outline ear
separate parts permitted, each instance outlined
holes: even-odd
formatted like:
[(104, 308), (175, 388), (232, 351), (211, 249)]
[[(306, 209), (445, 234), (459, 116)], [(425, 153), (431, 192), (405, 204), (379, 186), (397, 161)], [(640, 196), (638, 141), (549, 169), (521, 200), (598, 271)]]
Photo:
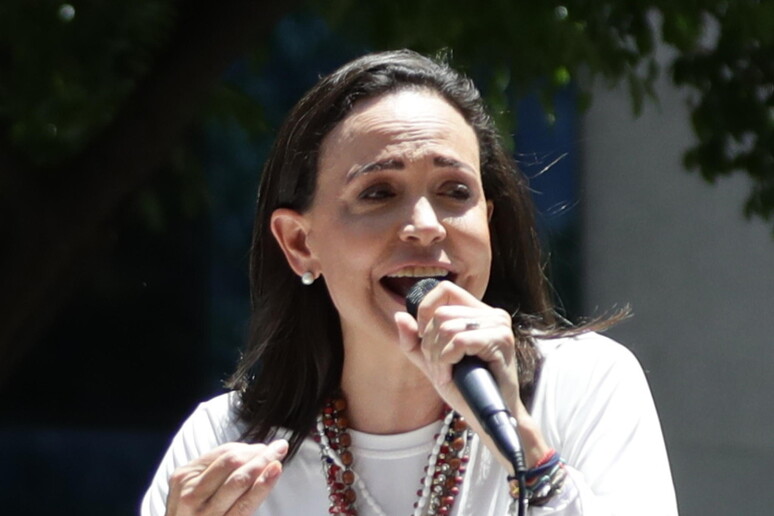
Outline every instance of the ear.
[(303, 215), (291, 209), (281, 208), (273, 212), (271, 218), (271, 230), (293, 271), (299, 276), (307, 272), (312, 272), (316, 277), (318, 273), (318, 268), (316, 260), (308, 246), (307, 239), (309, 232), (308, 221)]
[(491, 222), (491, 220), (494, 208), (494, 205), (492, 200), (488, 200), (486, 201), (487, 209), (487, 218), (488, 222)]

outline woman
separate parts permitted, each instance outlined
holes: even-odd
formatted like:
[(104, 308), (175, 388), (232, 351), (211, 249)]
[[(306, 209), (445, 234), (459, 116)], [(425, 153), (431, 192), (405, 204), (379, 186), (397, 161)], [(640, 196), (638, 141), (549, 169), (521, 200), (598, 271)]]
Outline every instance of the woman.
[[(226, 514), (230, 515), (417, 514), (515, 515), (518, 492), (530, 499), (530, 514), (582, 515), (676, 514), (674, 492), (657, 416), (640, 366), (627, 350), (585, 328), (564, 328), (553, 312), (544, 278), (527, 185), (504, 152), (473, 83), (445, 66), (407, 50), (363, 56), (324, 78), (300, 101), (284, 123), (263, 172), (253, 238), (251, 277), (254, 310), (250, 344), (230, 384), (235, 390), (201, 405), (176, 435), (142, 504), (143, 515)], [(451, 379), (452, 367), (468, 354), (486, 361), (516, 422), (528, 473), (522, 487), (507, 478), (515, 471), (479, 426)], [(416, 319), (405, 312), (405, 292), (424, 276), (444, 280), (421, 301)]]

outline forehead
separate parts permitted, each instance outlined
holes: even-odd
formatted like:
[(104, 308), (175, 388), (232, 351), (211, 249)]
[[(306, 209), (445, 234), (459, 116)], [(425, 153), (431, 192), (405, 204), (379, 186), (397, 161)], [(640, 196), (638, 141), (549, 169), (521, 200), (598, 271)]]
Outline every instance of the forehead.
[(321, 151), (321, 164), (342, 159), (342, 153), (356, 161), (373, 158), (377, 154), (385, 152), (398, 152), (408, 159), (421, 158), (423, 154), (441, 146), (460, 153), (478, 165), (478, 142), (474, 131), (457, 109), (437, 93), (427, 89), (406, 89), (358, 102), (347, 116), (323, 139)]

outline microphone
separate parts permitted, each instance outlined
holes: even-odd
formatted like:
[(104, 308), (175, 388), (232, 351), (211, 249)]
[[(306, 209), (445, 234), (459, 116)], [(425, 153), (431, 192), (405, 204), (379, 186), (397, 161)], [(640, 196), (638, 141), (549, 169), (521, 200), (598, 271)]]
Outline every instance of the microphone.
[[(517, 424), (507, 408), (494, 379), (485, 362), (478, 357), (465, 355), (452, 369), (453, 381), (474, 413), (477, 420), (492, 439), (500, 452), (509, 460), (518, 474), (526, 470), (520, 441), (516, 430)], [(433, 278), (425, 278), (416, 283), (407, 293), (406, 304), (407, 312), (416, 318), (418, 307), (428, 292), (438, 285), (439, 281)]]

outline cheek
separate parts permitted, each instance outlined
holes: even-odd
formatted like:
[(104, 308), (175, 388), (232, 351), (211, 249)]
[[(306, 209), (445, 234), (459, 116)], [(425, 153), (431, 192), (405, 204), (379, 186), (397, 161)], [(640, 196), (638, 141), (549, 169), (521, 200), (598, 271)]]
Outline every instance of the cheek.
[(369, 268), (373, 261), (373, 255), (377, 240), (374, 236), (375, 232), (364, 225), (348, 223), (343, 220), (324, 228), (320, 228), (310, 245), (321, 267), (321, 272), (331, 280), (342, 279), (352, 279)]
[(319, 255), (320, 270), (332, 302), (342, 319), (349, 319), (355, 314), (361, 313), (370, 305), (374, 290), (372, 275), (373, 266), (375, 259), (373, 250), (376, 245), (369, 245), (368, 241), (359, 240), (352, 237), (351, 233), (342, 230), (326, 240), (326, 244)]
[(449, 219), (449, 220), (465, 238), (475, 245), (479, 249), (485, 245), (488, 250), (490, 247), (490, 237), (488, 211), (485, 204), (470, 210), (462, 216)]
[(486, 283), (488, 283), (489, 275), (491, 267), (492, 257), (491, 235), (490, 234), (488, 220), (487, 220), (482, 223), (481, 238), (481, 249), (482, 247), (481, 255), (484, 265), (486, 273)]
[(454, 225), (459, 239), (457, 251), (465, 262), (471, 275), (467, 287), (470, 292), (481, 299), (488, 285), (491, 267), (492, 254), (488, 219), (486, 215), (487, 211), (484, 206), (484, 209), (477, 209), (454, 221)]

